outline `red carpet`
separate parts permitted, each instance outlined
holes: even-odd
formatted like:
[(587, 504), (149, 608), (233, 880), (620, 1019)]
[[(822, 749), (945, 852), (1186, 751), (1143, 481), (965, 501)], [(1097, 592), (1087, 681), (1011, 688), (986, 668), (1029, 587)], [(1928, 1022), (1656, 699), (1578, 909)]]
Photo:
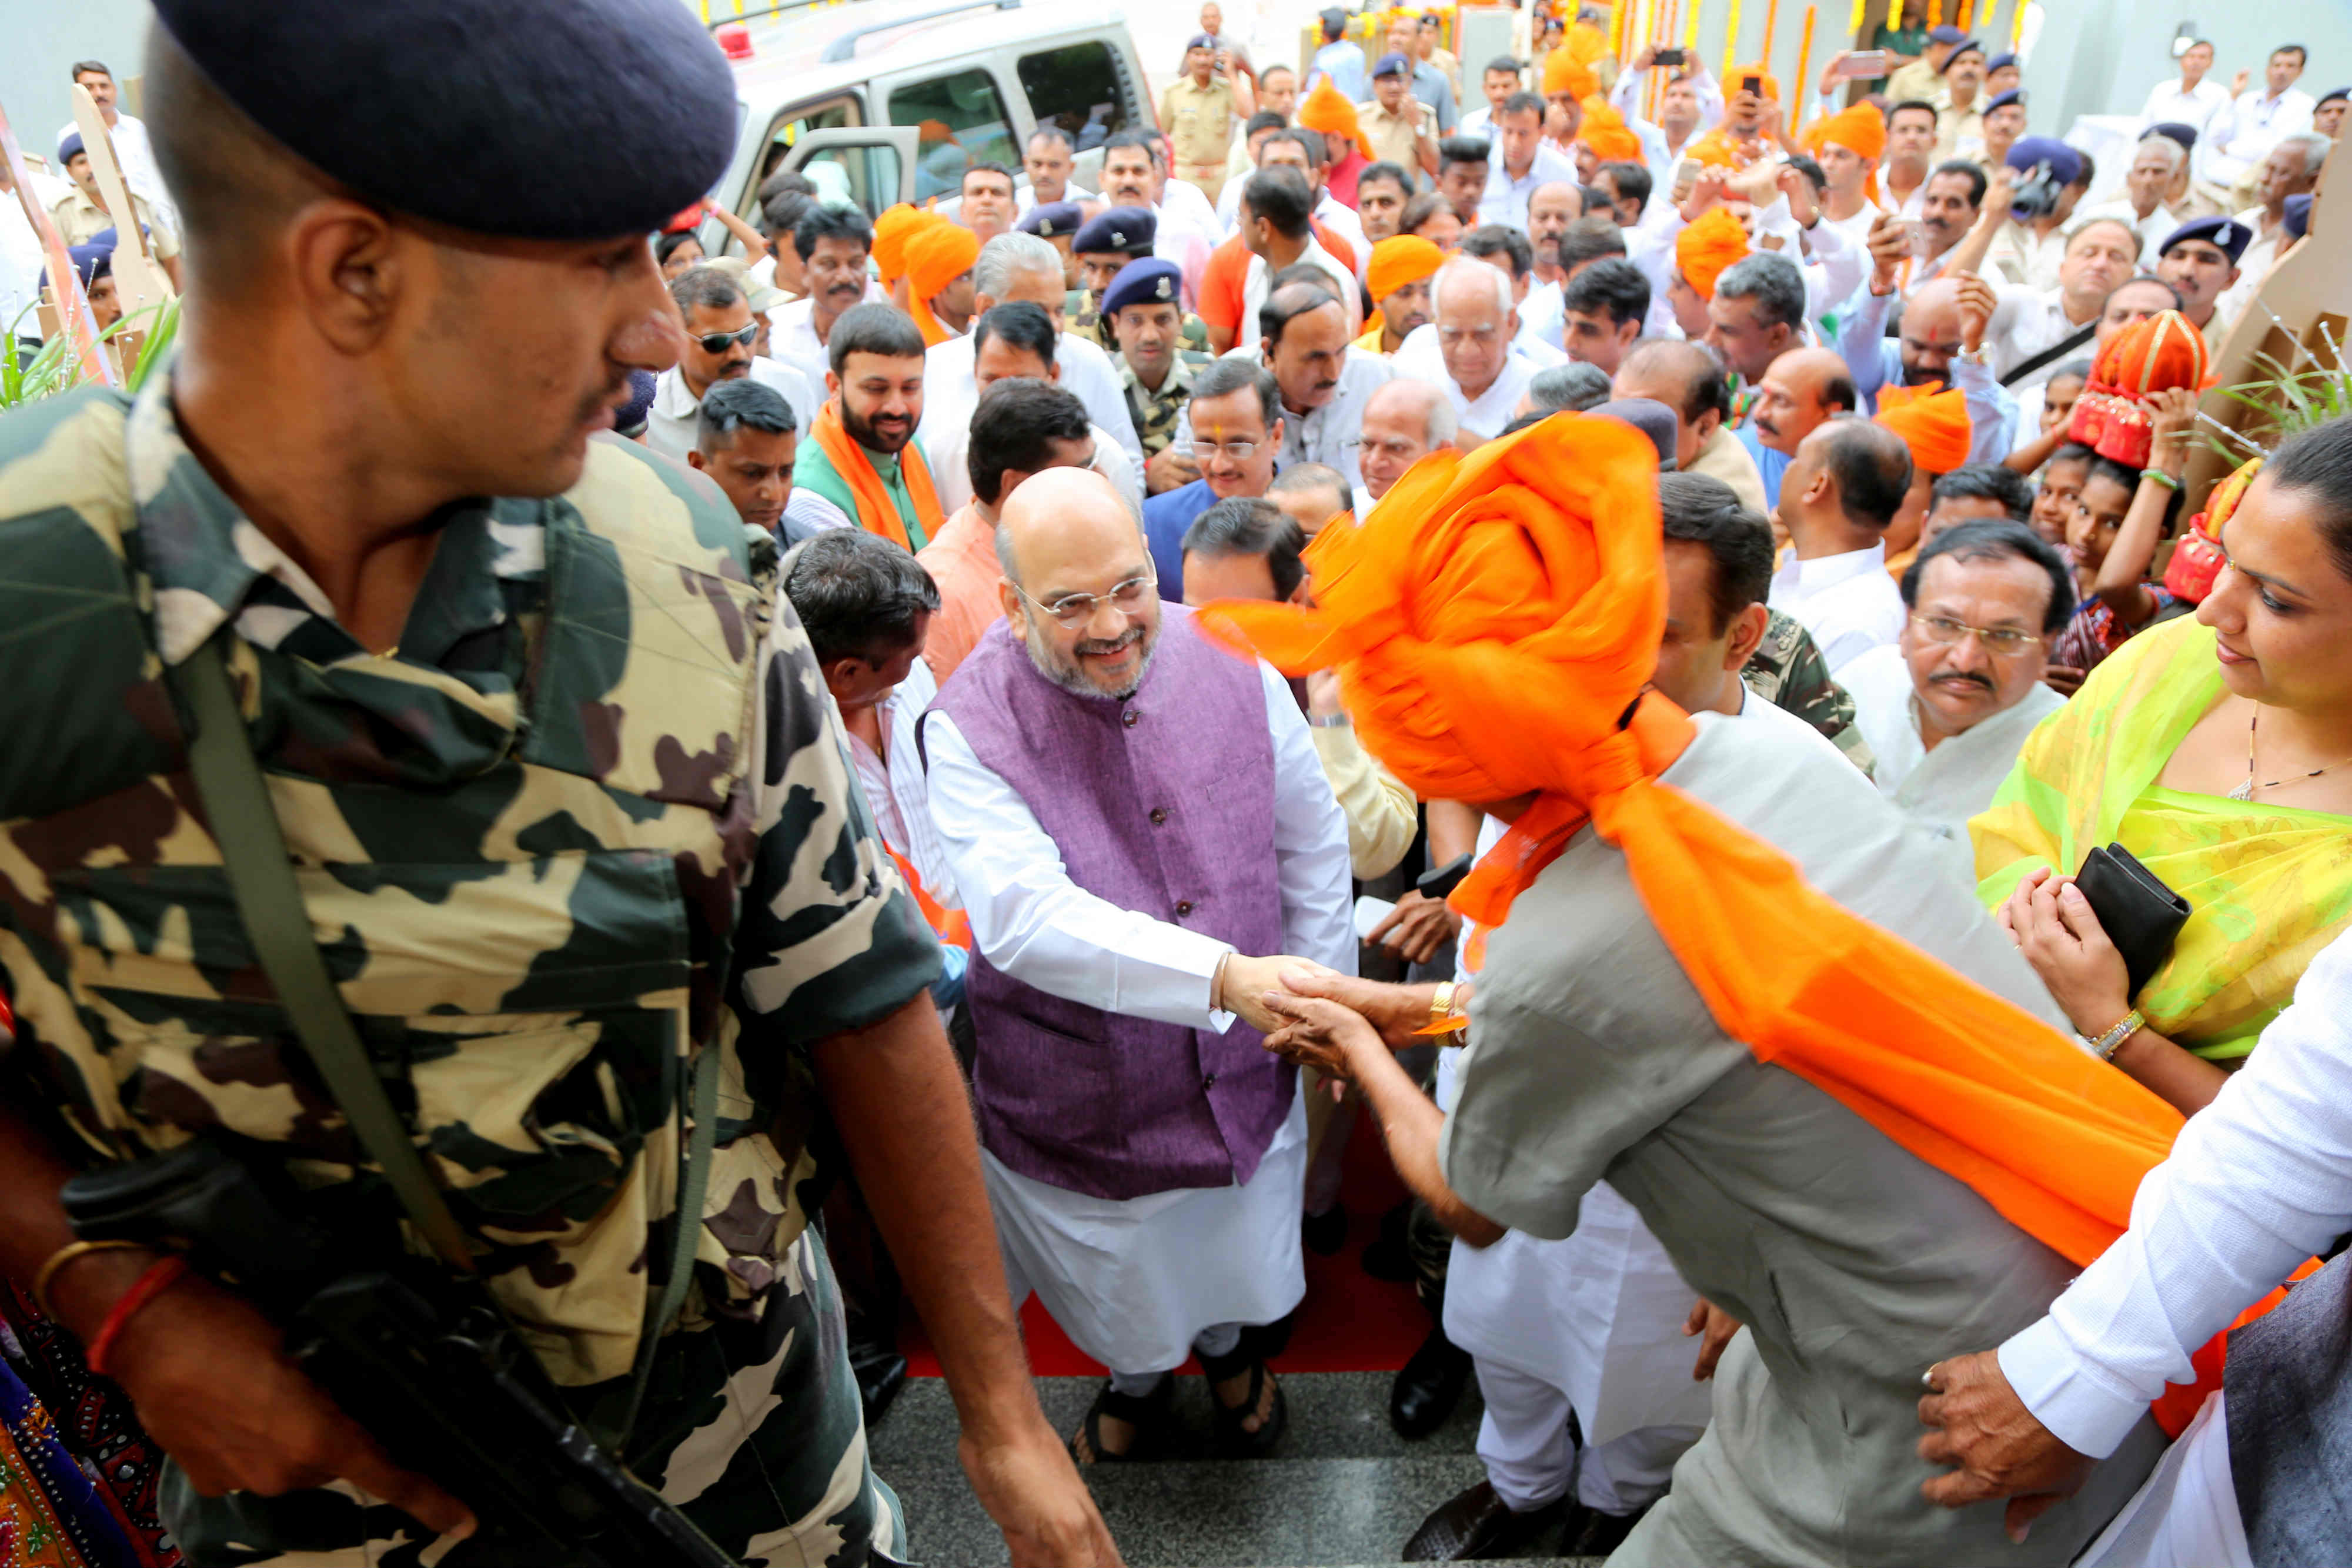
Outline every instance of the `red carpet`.
[[(1345, 1156), (1341, 1199), (1351, 1218), (1349, 1243), (1332, 1257), (1305, 1255), (1306, 1290), (1286, 1352), (1273, 1364), (1277, 1372), (1391, 1371), (1400, 1367), (1427, 1334), (1431, 1322), (1410, 1285), (1377, 1280), (1364, 1272), (1358, 1262), (1363, 1247), (1376, 1238), (1380, 1217), (1405, 1196), (1402, 1185), (1389, 1161), (1376, 1124), (1367, 1112), (1359, 1121)], [(1033, 1370), (1039, 1375), (1103, 1376), (1106, 1370), (1074, 1345), (1033, 1296), (1021, 1317)], [(938, 1360), (912, 1313), (900, 1343), (914, 1376), (939, 1376)], [(1183, 1371), (1198, 1373), (1198, 1364), (1189, 1362)]]

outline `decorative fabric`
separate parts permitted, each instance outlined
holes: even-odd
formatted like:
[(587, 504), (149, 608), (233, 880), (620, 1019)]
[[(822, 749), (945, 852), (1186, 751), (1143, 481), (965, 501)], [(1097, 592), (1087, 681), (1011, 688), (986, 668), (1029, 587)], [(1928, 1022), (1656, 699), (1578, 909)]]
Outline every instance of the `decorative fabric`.
[(1964, 393), (1937, 382), (1918, 386), (1889, 386), (1880, 389), (1875, 421), (1902, 437), (1916, 466), (1927, 474), (1942, 476), (1968, 463), (1972, 442), (1972, 427)]
[[(841, 419), (839, 397), (826, 401), (812, 423), (812, 436), (851, 489), (860, 526), (908, 549), (914, 549), (907, 524), (863, 447), (848, 433)], [(916, 525), (926, 541), (936, 537), (945, 521), (919, 443), (910, 440), (899, 454), (900, 470), (916, 510)]]

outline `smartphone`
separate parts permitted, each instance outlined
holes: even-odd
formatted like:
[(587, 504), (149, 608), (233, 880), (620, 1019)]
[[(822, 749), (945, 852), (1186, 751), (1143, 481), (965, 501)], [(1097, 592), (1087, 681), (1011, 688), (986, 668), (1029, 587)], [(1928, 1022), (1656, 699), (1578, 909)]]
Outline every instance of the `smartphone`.
[(1743, 75), (1740, 80), (1741, 90), (1751, 95), (1761, 96), (1762, 90), (1761, 78), (1756, 74)]
[(1853, 53), (1840, 64), (1840, 78), (1846, 79), (1860, 79), (1874, 78), (1887, 74), (1891, 57), (1885, 50), (1871, 50)]
[(1687, 53), (1682, 47), (1656, 49), (1653, 57), (1654, 66), (1664, 68), (1683, 68), (1687, 62)]

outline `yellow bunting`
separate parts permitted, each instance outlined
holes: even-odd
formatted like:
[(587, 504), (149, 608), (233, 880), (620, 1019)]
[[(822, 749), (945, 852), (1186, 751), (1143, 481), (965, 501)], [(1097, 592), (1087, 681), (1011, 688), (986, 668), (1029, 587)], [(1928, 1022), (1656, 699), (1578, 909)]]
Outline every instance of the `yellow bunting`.
[(1958, 13), (1954, 24), (1964, 33), (1969, 30), (1974, 9), (1975, 0), (1958, 0)]
[[(1774, 48), (1776, 40), (1778, 0), (1767, 0), (1767, 13), (1762, 47), (1759, 57), (1763, 64), (1765, 75), (1772, 72)], [(1801, 84), (1800, 84), (1800, 97), (1801, 97)]]
[(1698, 39), (1699, 5), (1694, 0), (1690, 13), (1685, 20), (1683, 36), (1683, 46), (1686, 51), (1696, 52)]
[(2012, 7), (2011, 35), (2011, 51), (2015, 52), (2021, 36), (2022, 25), (2024, 16), (2025, 0), (2013, 0)]
[(1847, 31), (1854, 47), (1860, 47), (1863, 41), (1862, 35), (1865, 18), (1866, 0), (1853, 0)]
[(1929, 5), (1927, 20), (1930, 28), (1943, 25), (1944, 5), (1942, 0), (1929, 0)]
[(1740, 13), (1740, 0), (1730, 0), (1723, 48), (1722, 66), (1719, 76), (1727, 82), (1735, 64), (1739, 33)]
[(1792, 137), (1802, 127), (1808, 104), (1812, 97), (1808, 75), (1816, 16), (1816, 5), (1809, 2), (1806, 7), (1802, 26), (1794, 86), (1796, 107), (1790, 129)]

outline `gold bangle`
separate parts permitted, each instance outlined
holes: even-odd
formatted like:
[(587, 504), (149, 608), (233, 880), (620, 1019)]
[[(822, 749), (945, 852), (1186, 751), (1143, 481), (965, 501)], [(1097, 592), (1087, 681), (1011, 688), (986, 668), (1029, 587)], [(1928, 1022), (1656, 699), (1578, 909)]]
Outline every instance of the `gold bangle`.
[(98, 1252), (114, 1250), (152, 1250), (141, 1243), (125, 1239), (102, 1239), (99, 1240), (78, 1240), (58, 1249), (41, 1266), (32, 1281), (31, 1296), (43, 1313), (54, 1321), (59, 1316), (47, 1295), (48, 1287), (61, 1269), (84, 1257)]
[(1452, 980), (1439, 981), (1433, 988), (1430, 1017), (1427, 1024), (1433, 1029), (1453, 1016), (1454, 1010), (1454, 984)]

